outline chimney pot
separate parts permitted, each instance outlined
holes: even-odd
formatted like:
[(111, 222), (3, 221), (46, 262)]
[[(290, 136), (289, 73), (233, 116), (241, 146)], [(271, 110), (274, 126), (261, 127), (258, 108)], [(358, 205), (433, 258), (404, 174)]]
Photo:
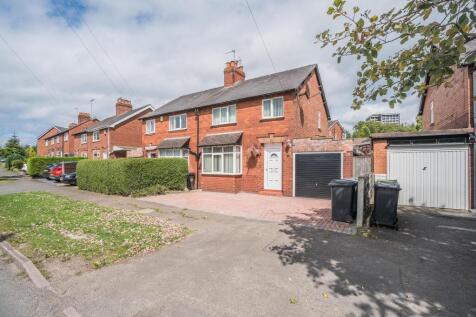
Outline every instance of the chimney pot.
[(232, 61), (227, 62), (224, 71), (224, 86), (227, 87), (231, 86), (235, 83), (239, 81), (241, 81), (245, 79), (245, 73), (242, 65), (240, 65), (239, 61), (235, 60), (230, 60)]

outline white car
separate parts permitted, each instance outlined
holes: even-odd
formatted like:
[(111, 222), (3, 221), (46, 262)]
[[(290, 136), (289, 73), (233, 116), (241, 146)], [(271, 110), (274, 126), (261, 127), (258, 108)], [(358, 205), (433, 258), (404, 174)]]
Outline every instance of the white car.
[(26, 173), (27, 171), (27, 165), (28, 164), (24, 163), (21, 169), (21, 171), (22, 171)]

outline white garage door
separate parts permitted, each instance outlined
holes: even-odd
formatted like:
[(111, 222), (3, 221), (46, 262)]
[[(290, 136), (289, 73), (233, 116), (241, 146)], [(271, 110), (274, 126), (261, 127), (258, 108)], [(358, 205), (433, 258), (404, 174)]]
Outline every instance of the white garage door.
[(392, 179), (397, 179), (402, 189), (399, 196), (399, 204), (404, 205), (424, 206), (431, 207), (459, 209), (468, 209), (468, 145), (449, 145), (388, 146), (387, 178)]

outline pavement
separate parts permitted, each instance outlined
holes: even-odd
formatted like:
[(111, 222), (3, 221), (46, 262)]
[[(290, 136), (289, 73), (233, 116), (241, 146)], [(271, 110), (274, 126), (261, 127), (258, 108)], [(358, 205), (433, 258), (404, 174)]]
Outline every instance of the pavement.
[[(165, 247), (149, 255), (130, 259), (96, 270), (55, 281), (53, 287), (65, 298), (70, 300), (76, 310), (84, 316), (327, 316), (476, 316), (476, 219), (472, 217), (407, 210), (399, 213), (400, 232), (385, 228), (375, 228), (366, 234), (353, 236), (321, 230), (291, 215), (281, 220), (252, 219), (163, 205), (153, 202), (80, 191), (75, 187), (22, 178), (12, 183), (0, 185), (0, 193), (37, 190), (53, 192), (77, 199), (92, 201), (102, 205), (139, 211), (145, 208), (159, 208), (151, 216), (165, 217), (188, 226), (193, 232), (182, 241)], [(21, 285), (17, 288), (0, 288), (1, 304), (14, 308), (16, 292), (28, 286)], [(9, 284), (19, 277), (8, 276)]]

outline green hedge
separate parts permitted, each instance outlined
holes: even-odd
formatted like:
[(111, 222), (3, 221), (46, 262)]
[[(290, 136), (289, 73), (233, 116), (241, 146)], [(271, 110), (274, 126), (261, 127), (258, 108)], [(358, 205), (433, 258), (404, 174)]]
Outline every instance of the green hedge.
[(28, 159), (27, 164), (27, 173), (32, 176), (39, 176), (46, 169), (48, 164), (53, 163), (51, 164), (58, 163), (65, 161), (74, 161), (83, 160), (86, 158), (80, 157), (32, 157)]
[(119, 158), (121, 159), (101, 160), (91, 160), (79, 162), (77, 166), (77, 185), (81, 189), (109, 194), (132, 195), (152, 186), (160, 185), (169, 190), (184, 190), (186, 186), (186, 179), (188, 171), (187, 161), (180, 158), (160, 158), (156, 159), (134, 158)]
[(5, 168), (10, 169), (14, 168), (13, 167), (13, 161), (20, 160), (24, 160), (24, 158), (22, 155), (15, 153), (14, 153), (7, 156), (5, 162)]

